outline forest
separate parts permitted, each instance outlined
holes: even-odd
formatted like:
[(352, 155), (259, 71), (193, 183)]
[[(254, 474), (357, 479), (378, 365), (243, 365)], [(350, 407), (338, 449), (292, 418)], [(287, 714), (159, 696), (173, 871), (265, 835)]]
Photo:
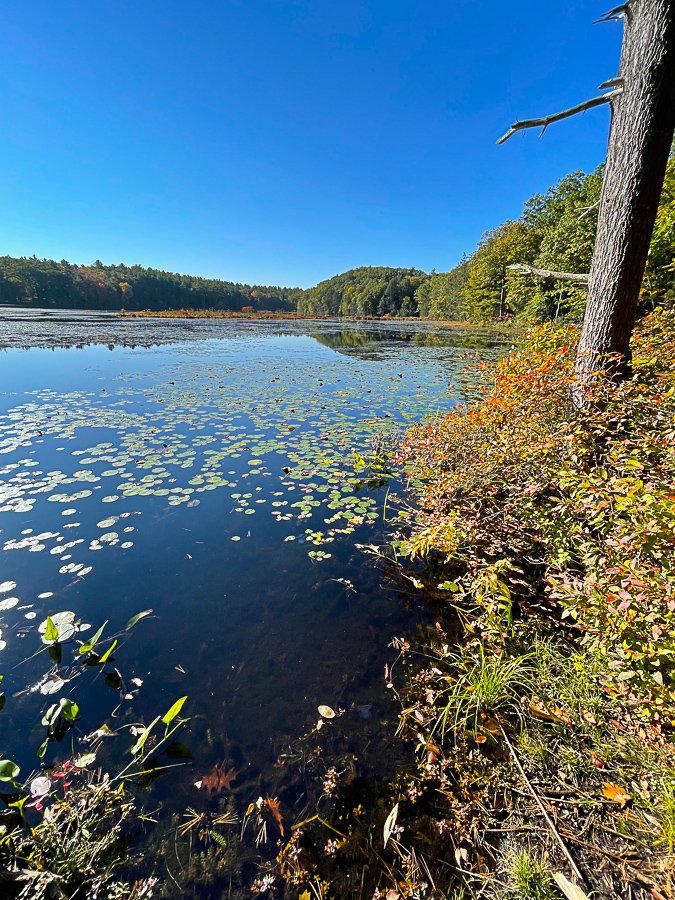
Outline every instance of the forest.
[[(306, 316), (411, 317), (479, 323), (512, 319), (525, 325), (537, 321), (580, 321), (585, 306), (586, 286), (552, 278), (538, 278), (509, 266), (522, 265), (574, 273), (588, 273), (594, 244), (602, 179), (601, 167), (591, 173), (575, 172), (526, 202), (521, 216), (486, 233), (475, 250), (448, 272), (427, 274), (418, 269), (363, 266), (332, 277), (308, 289), (252, 285), (171, 273), (135, 265), (82, 265), (31, 258), (0, 257), (0, 304), (28, 306), (123, 310), (208, 309), (241, 312), (295, 312)], [(675, 155), (671, 154), (651, 245), (643, 291), (643, 303), (653, 304), (654, 298), (671, 299), (675, 291)]]
[(45, 308), (103, 309), (110, 310), (212, 309), (234, 311), (247, 307), (254, 311), (261, 310), (285, 312), (294, 310), (301, 291), (287, 288), (240, 284), (226, 281), (172, 273), (136, 265), (104, 265), (99, 259), (90, 265), (77, 265), (64, 260), (58, 262), (33, 256), (18, 258), (0, 256), (0, 304)]

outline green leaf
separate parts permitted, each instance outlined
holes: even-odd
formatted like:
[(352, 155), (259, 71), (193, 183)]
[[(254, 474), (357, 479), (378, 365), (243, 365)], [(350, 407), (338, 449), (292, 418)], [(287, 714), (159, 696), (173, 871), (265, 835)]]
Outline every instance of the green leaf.
[(108, 619), (90, 639), (79, 647), (78, 652), (81, 655), (92, 651), (102, 634), (104, 629), (108, 622)]
[(20, 768), (12, 761), (4, 759), (5, 760), (0, 760), (0, 781), (12, 781), (20, 774)]
[(187, 695), (178, 699), (165, 714), (162, 718), (162, 722), (168, 725), (173, 721), (180, 712), (184, 704), (187, 699)]
[(143, 748), (151, 731), (160, 720), (158, 715), (149, 726), (147, 726), (138, 738), (135, 744), (130, 751), (132, 755), (137, 755)]
[(125, 627), (125, 631), (129, 631), (142, 619), (152, 614), (153, 610), (149, 609), (138, 613), (131, 618), (128, 622)]
[(63, 698), (60, 701), (60, 710), (66, 722), (70, 724), (74, 723), (79, 714), (79, 706), (73, 701), (69, 699)]
[(39, 746), (37, 753), (38, 758), (40, 759), (44, 758), (49, 742), (49, 737)]
[(108, 660), (118, 643), (116, 638), (108, 649), (100, 658), (99, 663), (104, 664)]
[(53, 621), (52, 618), (48, 616), (46, 620), (46, 626), (44, 636), (45, 640), (49, 642), (54, 642), (58, 641), (59, 637), (59, 632), (57, 627)]

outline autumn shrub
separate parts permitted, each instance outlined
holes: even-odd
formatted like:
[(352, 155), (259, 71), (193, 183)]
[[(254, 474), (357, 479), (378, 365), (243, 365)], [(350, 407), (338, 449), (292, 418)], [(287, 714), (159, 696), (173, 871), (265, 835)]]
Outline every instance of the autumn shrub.
[(441, 589), (451, 588), (453, 600), (494, 605), (495, 590), (484, 590), (488, 572), (510, 603), (560, 616), (579, 636), (583, 647), (601, 660), (604, 685), (643, 715), (672, 720), (675, 677), (675, 310), (658, 308), (641, 321), (634, 336), (632, 376), (617, 385), (597, 378), (588, 410), (578, 410), (570, 400), (577, 329), (550, 325), (533, 328), (518, 348), (485, 373), (489, 383), (480, 402), (458, 407), (442, 419), (414, 427), (406, 436), (403, 452), (417, 509), (412, 530), (399, 545), (404, 554), (427, 559)]

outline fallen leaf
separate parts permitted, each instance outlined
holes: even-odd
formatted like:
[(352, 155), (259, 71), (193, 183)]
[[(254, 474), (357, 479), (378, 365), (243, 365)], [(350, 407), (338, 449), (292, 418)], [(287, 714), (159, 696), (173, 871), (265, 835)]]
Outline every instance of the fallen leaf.
[(529, 707), (530, 713), (537, 718), (542, 720), (570, 726), (572, 725), (571, 717), (563, 710), (555, 704), (547, 708), (538, 698), (533, 698), (530, 702)]
[(283, 818), (280, 810), (280, 806), (278, 798), (268, 798), (265, 799), (265, 804), (270, 811), (277, 825), (281, 836), (284, 836)]
[(325, 705), (321, 705), (317, 708), (320, 715), (327, 719), (333, 719), (336, 715), (335, 711), (329, 706)]
[(623, 810), (631, 800), (631, 796), (621, 787), (615, 784), (609, 783), (604, 783), (602, 792), (604, 797), (619, 804)]
[(231, 783), (236, 780), (238, 773), (234, 768), (225, 773), (223, 764), (217, 762), (208, 774), (203, 775), (199, 783), (200, 787), (205, 789), (212, 793), (221, 792), (224, 790), (231, 790)]

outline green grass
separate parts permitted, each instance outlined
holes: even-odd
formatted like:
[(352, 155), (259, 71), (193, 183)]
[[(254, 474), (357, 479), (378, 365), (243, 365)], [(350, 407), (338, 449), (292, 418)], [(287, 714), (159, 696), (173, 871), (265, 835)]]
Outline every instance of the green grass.
[(512, 853), (508, 861), (508, 875), (513, 887), (513, 895), (524, 900), (555, 900), (558, 896), (553, 887), (548, 864), (543, 860), (537, 857), (528, 850), (520, 849)]
[(445, 704), (435, 722), (432, 733), (439, 730), (444, 738), (449, 726), (456, 731), (461, 727), (472, 727), (477, 731), (482, 713), (495, 715), (514, 714), (520, 718), (522, 697), (532, 693), (534, 688), (532, 654), (527, 654), (511, 657), (502, 652), (497, 655), (485, 649), (481, 643), (474, 648), (469, 648), (460, 656), (447, 657), (452, 669), (450, 677), (452, 684), (445, 692)]

